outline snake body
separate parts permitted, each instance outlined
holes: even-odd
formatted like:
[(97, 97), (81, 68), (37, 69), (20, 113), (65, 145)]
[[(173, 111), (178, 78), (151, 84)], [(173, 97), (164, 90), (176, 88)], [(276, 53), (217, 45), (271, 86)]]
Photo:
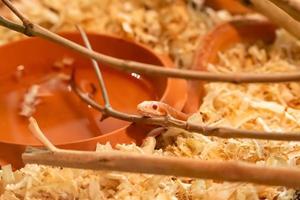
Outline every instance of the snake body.
[(144, 116), (151, 117), (171, 117), (176, 119), (185, 121), (187, 120), (189, 116), (186, 114), (182, 112), (177, 110), (165, 103), (156, 101), (145, 101), (139, 104), (138, 103), (137, 109), (140, 114)]

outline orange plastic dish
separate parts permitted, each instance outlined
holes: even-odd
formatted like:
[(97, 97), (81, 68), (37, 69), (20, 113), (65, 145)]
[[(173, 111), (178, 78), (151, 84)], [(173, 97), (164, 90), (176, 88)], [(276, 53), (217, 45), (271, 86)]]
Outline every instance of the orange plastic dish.
[[(151, 127), (147, 126), (140, 126), (112, 118), (108, 118), (100, 122), (101, 114), (84, 103), (71, 91), (68, 81), (64, 80), (71, 71), (72, 67), (76, 67), (76, 82), (78, 86), (90, 94), (97, 101), (103, 103), (101, 95), (91, 63), (90, 59), (66, 48), (39, 38), (29, 38), (0, 47), (0, 125), (0, 164), (11, 163), (16, 169), (24, 165), (20, 157), (26, 146), (41, 146), (40, 142), (34, 138), (28, 128), (28, 118), (19, 115), (24, 97), (30, 87), (35, 84), (39, 86), (39, 103), (35, 106), (36, 110), (33, 114), (46, 136), (56, 145), (62, 148), (67, 148), (85, 150), (95, 150), (96, 144), (109, 142), (113, 145), (120, 143), (135, 143), (140, 144)], [(187, 83), (183, 80), (144, 76), (139, 74), (120, 72), (100, 64), (108, 91), (112, 106), (121, 112), (136, 113), (136, 105), (145, 100), (161, 100), (180, 110), (184, 107), (187, 96)], [(149, 49), (136, 43), (110, 36), (97, 34), (88, 34), (89, 38), (94, 50), (115, 57), (168, 67), (174, 67), (168, 59), (156, 55)], [(63, 33), (62, 36), (83, 45), (80, 35), (76, 33)], [(61, 65), (61, 60), (66, 60), (65, 65)]]
[[(276, 36), (275, 34), (276, 26), (268, 22), (263, 21), (249, 20), (239, 20), (225, 23), (218, 26), (208, 34), (204, 38), (202, 43), (199, 47), (195, 55), (194, 61), (192, 69), (195, 70), (206, 71), (206, 68), (209, 63), (218, 63), (218, 52), (223, 51), (237, 43), (244, 42), (253, 42), (259, 40), (269, 43), (273, 42)], [(204, 95), (204, 91), (203, 86), (204, 82), (198, 81), (188, 81), (189, 88), (188, 95), (188, 99), (184, 109), (185, 113), (193, 113), (197, 111), (201, 105), (201, 101)]]
[(206, 3), (205, 4), (210, 7), (217, 10), (221, 10), (221, 9), (229, 11), (232, 14), (246, 14), (254, 12), (249, 8), (245, 6), (238, 0), (208, 0), (204, 2)]

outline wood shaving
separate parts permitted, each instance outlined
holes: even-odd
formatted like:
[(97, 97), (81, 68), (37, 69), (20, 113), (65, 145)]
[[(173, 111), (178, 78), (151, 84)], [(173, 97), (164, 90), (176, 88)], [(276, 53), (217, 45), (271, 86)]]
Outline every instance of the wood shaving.
[[(152, 48), (156, 52), (160, 54), (169, 55), (177, 65), (187, 69), (191, 66), (194, 53), (200, 42), (202, 37), (216, 25), (234, 18), (240, 18), (246, 16), (232, 16), (226, 11), (214, 11), (213, 9), (203, 6), (203, 0), (165, 0), (100, 0), (102, 1), (94, 0), (71, 0), (19, 0), (15, 4), (29, 19), (38, 24), (55, 32), (64, 31), (76, 31), (74, 24), (82, 25), (86, 31), (111, 34), (138, 42), (146, 45)], [(0, 32), (1, 37), (0, 44), (4, 43), (24, 37), (19, 34), (1, 27)], [(9, 16), (13, 20), (18, 21), (15, 16)], [(197, 4), (197, 9), (193, 9), (193, 4)], [(246, 17), (258, 17), (252, 14)]]
[(21, 110), (19, 114), (19, 115), (27, 117), (31, 117), (32, 115), (36, 110), (35, 106), (39, 103), (38, 97), (39, 87), (40, 89), (39, 85), (33, 85), (28, 89), (27, 93), (25, 93), (22, 104), (21, 105)]
[(66, 67), (71, 66), (74, 62), (75, 60), (73, 58), (69, 57), (64, 57), (60, 60), (58, 60), (53, 63), (53, 68), (59, 70), (61, 70), (65, 68)]
[[(176, 0), (110, 0), (92, 1), (78, 0), (71, 1), (61, 0), (21, 0), (18, 6), (30, 19), (53, 31), (74, 30), (74, 24), (80, 24), (89, 31), (114, 34), (140, 42), (153, 48), (156, 52), (170, 55), (177, 64), (186, 68), (190, 67), (195, 50), (203, 35), (217, 24), (240, 16), (233, 17), (227, 11), (215, 11), (210, 8), (202, 7), (201, 0), (196, 11), (186, 4), (187, 2)], [(1, 181), (3, 188), (0, 199), (115, 199), (181, 199), (252, 200), (256, 199), (281, 200), (293, 199), (296, 190), (280, 187), (271, 187), (242, 183), (215, 182), (211, 180), (191, 179), (152, 175), (111, 172), (84, 170), (50, 167), (34, 165), (28, 165), (15, 172), (3, 169)], [(210, 83), (205, 85), (206, 95), (199, 111), (188, 120), (207, 125), (218, 125), (246, 129), (254, 129), (282, 131), (299, 131), (300, 107), (299, 99), (300, 87), (298, 83), (274, 84), (244, 84), (238, 85), (223, 83)], [(205, 160), (239, 160), (267, 166), (299, 166), (300, 142), (283, 142), (230, 139), (223, 139), (212, 137), (208, 137), (174, 128), (171, 128), (157, 140), (153, 137), (147, 139), (141, 147), (132, 144), (128, 145), (120, 144), (113, 150), (109, 143), (104, 145), (98, 144), (96, 150), (101, 152), (110, 151), (136, 152), (143, 154), (151, 154), (186, 157)], [(239, 44), (224, 52), (219, 53), (220, 62), (214, 65), (210, 64), (208, 70), (218, 73), (223, 73), (243, 71), (274, 73), (279, 73), (298, 70), (297, 66), (300, 61), (299, 42), (284, 32), (279, 30), (275, 43), (269, 46), (261, 43), (250, 45)], [(5, 29), (0, 29), (2, 43), (17, 39), (19, 35)]]
[(14, 75), (14, 76), (17, 81), (20, 81), (24, 75), (25, 67), (24, 65), (19, 65), (16, 67), (16, 71)]

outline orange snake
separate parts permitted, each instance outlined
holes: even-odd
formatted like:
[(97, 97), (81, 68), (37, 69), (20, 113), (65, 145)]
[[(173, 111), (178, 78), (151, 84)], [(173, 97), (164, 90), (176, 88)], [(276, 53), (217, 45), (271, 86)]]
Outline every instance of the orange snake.
[(151, 117), (171, 117), (176, 119), (185, 121), (187, 120), (189, 116), (186, 114), (180, 111), (179, 111), (165, 103), (156, 101), (145, 101), (139, 104), (138, 103), (137, 109), (140, 114), (144, 116)]

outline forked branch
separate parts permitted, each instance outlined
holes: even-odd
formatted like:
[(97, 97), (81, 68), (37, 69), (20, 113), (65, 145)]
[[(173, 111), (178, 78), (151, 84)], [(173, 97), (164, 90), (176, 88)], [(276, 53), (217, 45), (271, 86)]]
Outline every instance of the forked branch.
[[(226, 181), (248, 182), (252, 183), (268, 185), (277, 185), (296, 188), (300, 188), (300, 170), (296, 168), (280, 167), (276, 168), (272, 167), (264, 167), (237, 161), (203, 161), (199, 159), (169, 157), (145, 154), (127, 153), (112, 150), (111, 152), (101, 152), (81, 151), (58, 149), (57, 147), (53, 152), (49, 145), (50, 141), (46, 139), (46, 138), (42, 132), (37, 130), (34, 135), (48, 148), (48, 151), (38, 149), (28, 148), (27, 150), (22, 156), (24, 162), (29, 163), (40, 164), (52, 166), (88, 169), (99, 170), (105, 170), (125, 172), (142, 173), (161, 175), (207, 179)], [(35, 120), (31, 120), (31, 126), (39, 129)]]
[[(146, 173), (161, 175), (167, 175), (227, 181), (231, 181), (248, 182), (267, 185), (279, 185), (298, 188), (300, 185), (300, 170), (295, 168), (282, 168), (265, 167), (234, 161), (204, 161), (196, 159), (167, 157), (152, 155), (142, 155), (134, 153), (125, 153), (117, 151), (105, 152), (95, 152), (79, 151), (58, 149), (47, 139), (39, 129), (36, 120), (30, 119), (31, 129), (35, 135), (48, 149), (48, 151), (43, 151), (31, 148), (26, 152), (22, 156), (25, 163), (34, 163), (54, 166), (102, 170), (109, 170), (125, 172)], [(82, 92), (76, 85), (74, 79), (74, 71), (72, 77), (72, 86), (75, 92), (83, 99), (92, 106), (100, 111), (105, 113), (110, 116), (129, 121), (152, 124), (184, 128), (191, 131), (200, 129), (205, 134), (209, 130), (212, 135), (216, 134), (221, 137), (232, 136), (232, 132), (240, 137), (246, 137), (241, 134), (247, 135), (251, 138), (254, 135), (259, 138), (258, 134), (270, 137), (272, 133), (263, 133), (253, 132), (247, 133), (232, 129), (223, 128), (203, 127), (193, 124), (175, 119), (155, 118), (145, 118), (141, 116), (131, 115), (117, 111), (110, 107), (108, 98), (104, 107), (99, 105)], [(106, 93), (105, 86), (101, 80), (99, 81), (102, 94)], [(291, 137), (299, 136), (295, 134), (284, 134)], [(281, 135), (273, 135), (274, 139), (278, 139)], [(102, 78), (101, 71), (99, 70), (101, 76), (97, 76), (99, 80)], [(87, 37), (84, 43), (88, 44)]]
[[(75, 43), (45, 29), (38, 25), (30, 22), (30, 28), (21, 26), (2, 17), (0, 17), (0, 25), (15, 31), (32, 36), (37, 36), (59, 44), (76, 51), (90, 58), (92, 58), (100, 62), (107, 64), (111, 67), (123, 71), (133, 71), (137, 73), (159, 76), (165, 76), (177, 78), (209, 81), (218, 82), (246, 83), (260, 83), (277, 82), (300, 81), (300, 72), (296, 72), (281, 74), (261, 74), (241, 73), (219, 74), (212, 73), (208, 72), (178, 69), (167, 69), (161, 66), (148, 64), (127, 60), (120, 59), (109, 56), (93, 51)], [(15, 13), (20, 13), (12, 4), (9, 8)], [(1, 0), (4, 2), (9, 2), (9, 0)], [(19, 17), (24, 15), (18, 14)]]
[[(183, 129), (188, 131), (202, 134), (206, 136), (214, 136), (224, 138), (243, 138), (262, 139), (275, 140), (296, 141), (300, 141), (300, 133), (293, 133), (271, 132), (252, 131), (221, 127), (211, 127), (197, 124), (172, 118), (164, 117), (145, 117), (138, 115), (129, 114), (118, 111), (111, 107), (108, 98), (104, 99), (106, 105), (102, 106), (97, 103), (86, 94), (82, 92), (76, 84), (75, 79), (75, 68), (72, 73), (71, 80), (71, 86), (74, 92), (86, 103), (102, 113), (103, 115), (112, 117), (126, 121), (145, 124), (154, 125), (158, 125), (164, 127), (175, 127)], [(95, 61), (94, 69), (97, 65), (100, 74), (96, 73), (98, 81), (100, 85), (101, 93), (107, 95), (107, 93), (101, 73), (100, 68)], [(85, 41), (86, 44), (90, 44), (88, 38), (82, 28), (80, 32)]]
[(300, 39), (300, 12), (281, 0), (250, 0), (253, 4), (257, 11), (261, 12), (275, 23), (285, 29), (293, 35), (299, 39)]
[(24, 34), (28, 36), (32, 36), (31, 31), (31, 30), (33, 26), (33, 24), (19, 11), (14, 7), (10, 1), (11, 0), (3, 0), (2, 2), (19, 18), (22, 22), (24, 26)]
[(126, 121), (144, 124), (155, 125), (166, 127), (175, 127), (183, 129), (192, 132), (199, 133), (206, 136), (213, 136), (223, 138), (237, 138), (260, 139), (272, 140), (291, 141), (300, 141), (300, 133), (274, 132), (269, 132), (245, 130), (223, 127), (213, 127), (201, 125), (194, 123), (179, 120), (170, 118), (159, 117), (155, 117), (147, 118), (142, 116), (129, 114), (117, 111), (112, 108), (106, 109), (102, 106), (98, 104), (92, 99), (90, 98), (77, 87), (74, 80), (72, 80), (71, 85), (75, 93), (84, 101), (95, 109), (109, 116)]
[[(105, 107), (111, 107), (109, 98), (108, 93), (106, 89), (105, 83), (103, 78), (102, 75), (101, 70), (96, 60), (92, 59), (91, 58), (92, 62), (93, 68), (96, 74), (99, 84), (104, 101), (105, 105)], [(81, 26), (76, 26), (81, 35), (87, 49), (92, 50), (92, 48), (90, 43), (85, 32)]]

